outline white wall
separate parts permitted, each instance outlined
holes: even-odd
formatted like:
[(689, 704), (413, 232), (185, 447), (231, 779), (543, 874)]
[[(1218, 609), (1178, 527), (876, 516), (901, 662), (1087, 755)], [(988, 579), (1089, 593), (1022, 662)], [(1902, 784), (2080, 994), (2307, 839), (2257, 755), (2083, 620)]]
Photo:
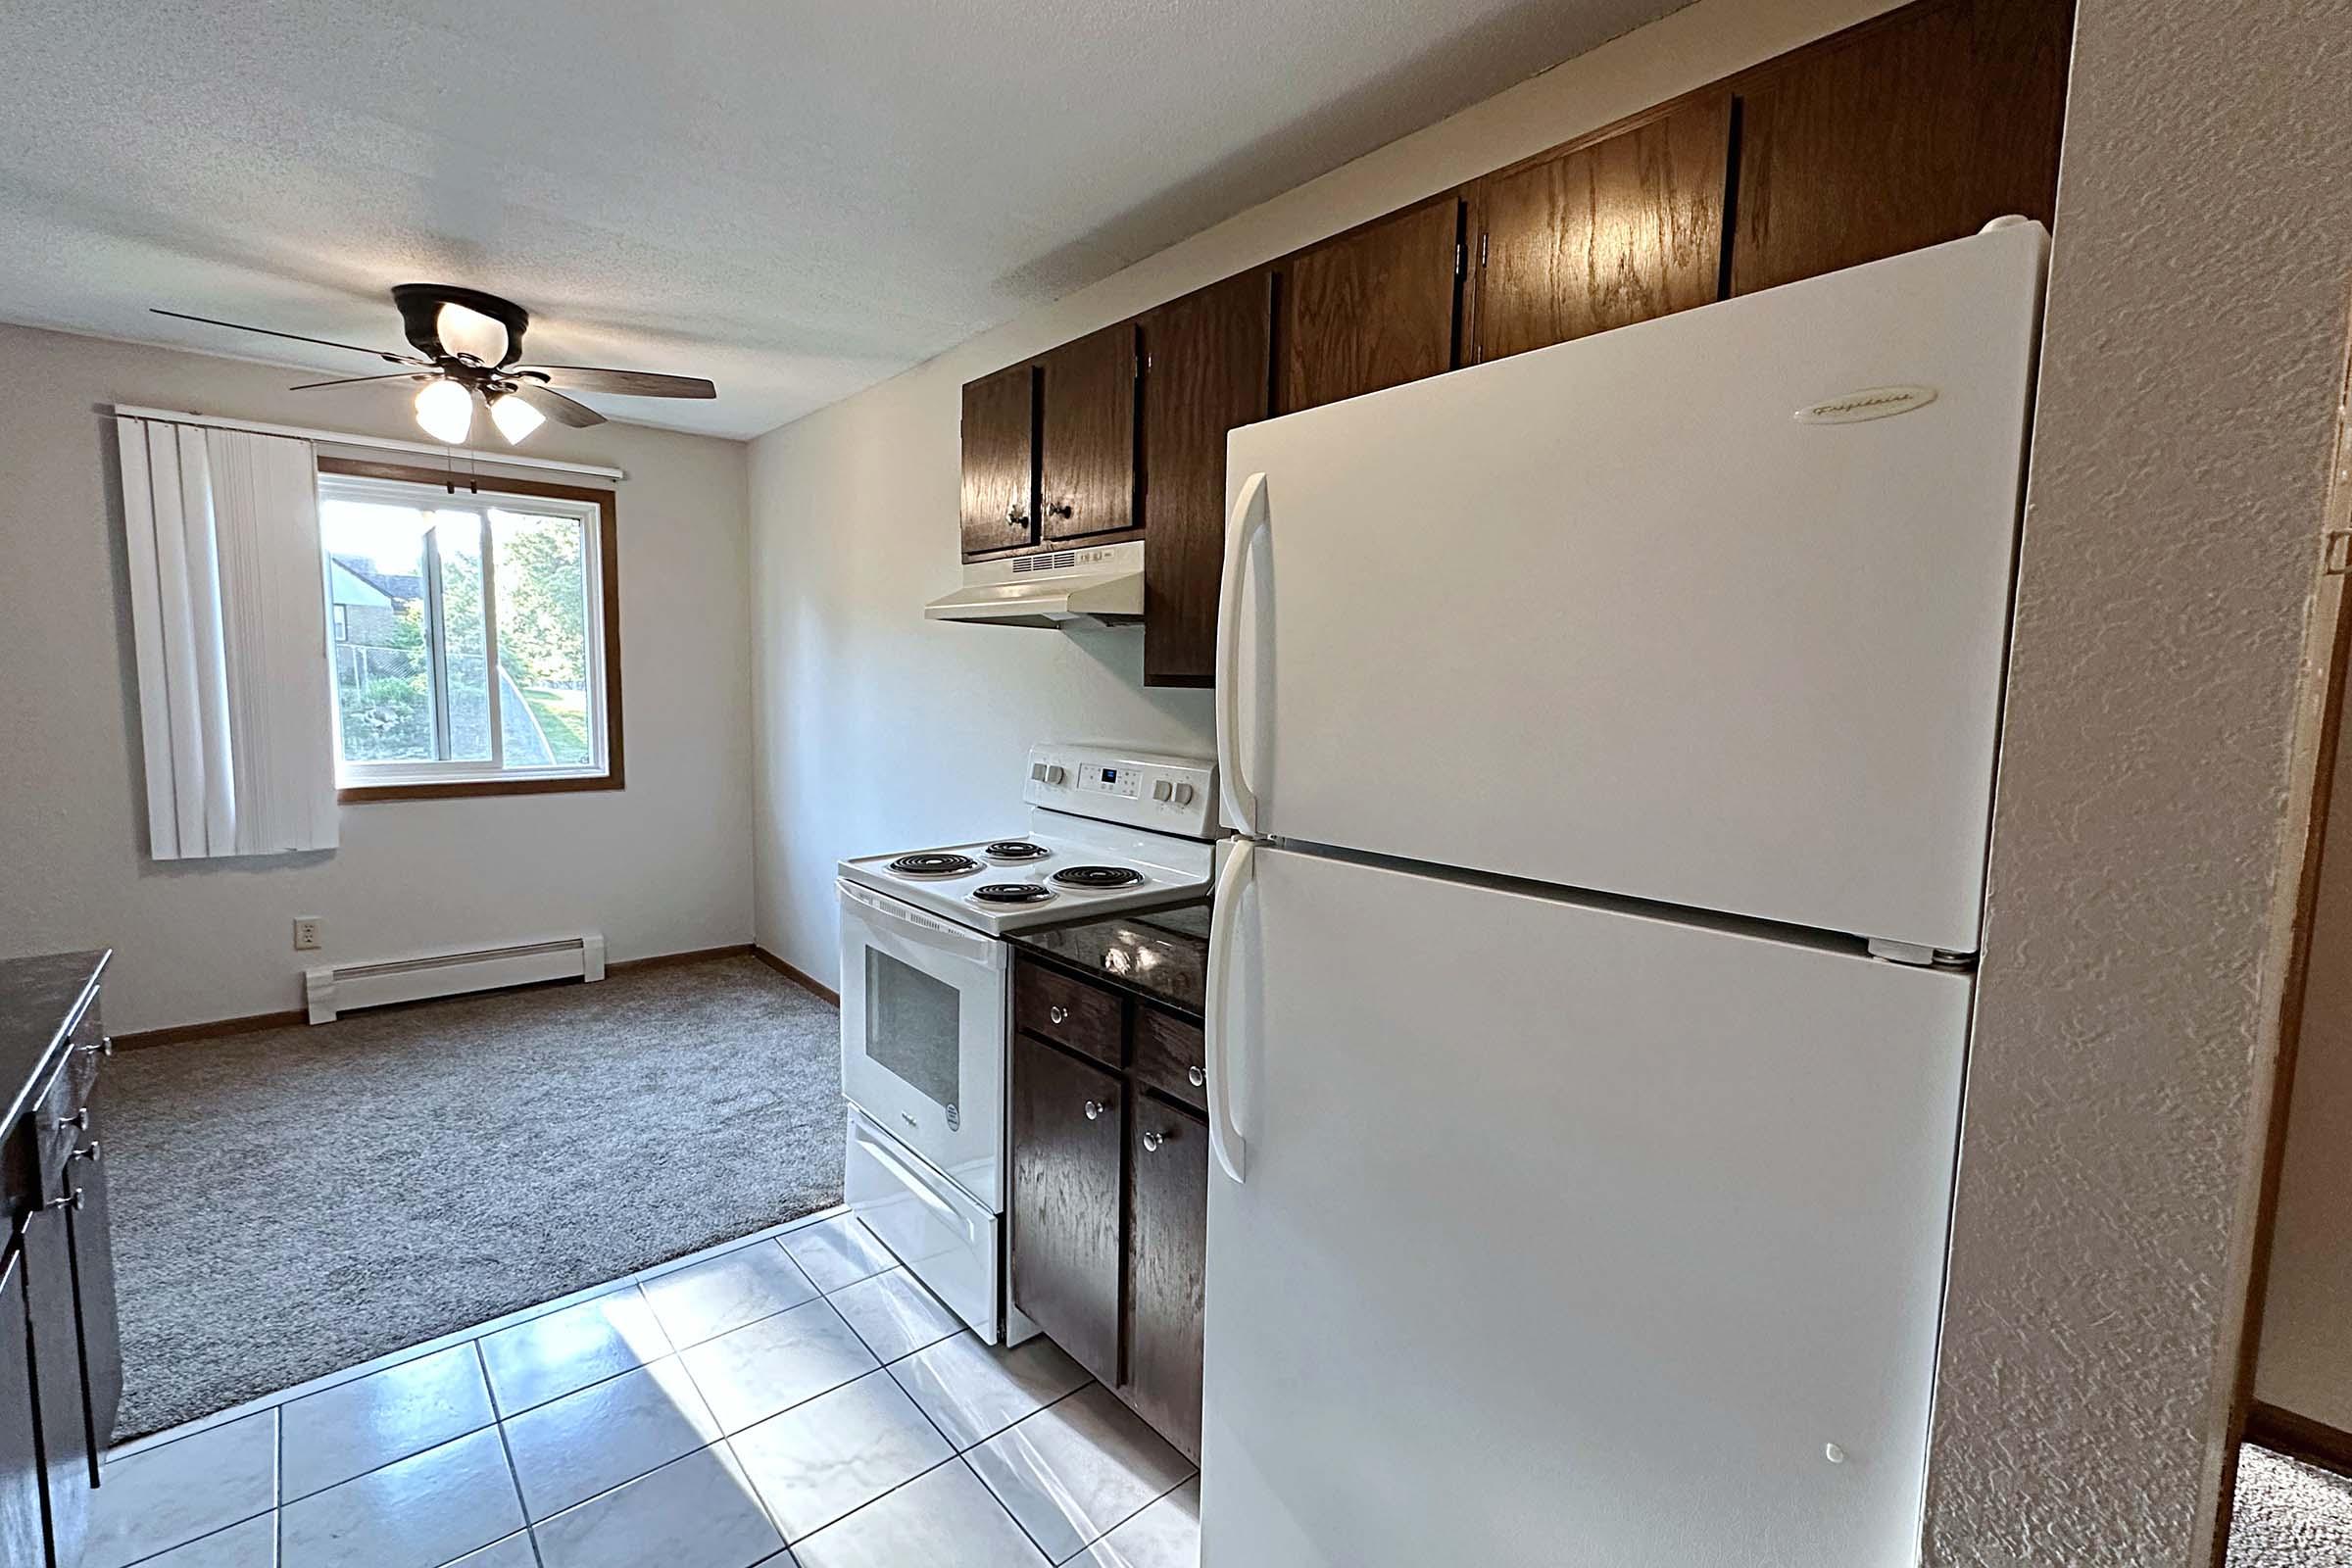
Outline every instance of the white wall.
[(855, 397), (754, 442), (751, 466), (752, 541), (758, 629), (756, 821), (758, 940), (808, 973), (829, 981), (837, 969), (832, 864), (839, 858), (1015, 827), (1021, 759), (1036, 740), (1104, 739), (1203, 753), (1214, 748), (1207, 693), (1141, 689), (1139, 629), (1077, 634), (923, 621), (921, 605), (956, 584), (959, 389), (964, 381), (1886, 10), (1890, 0), (1706, 0), (1637, 30)]
[[(227, 861), (154, 862), (143, 856), (144, 808), (119, 504), (111, 491), (112, 403), (157, 406), (390, 436), (416, 435), (401, 393), (372, 388), (288, 395), (283, 388), (318, 374), (3, 325), (0, 332), (0, 955), (105, 945), (118, 950), (108, 988), (108, 1022), (118, 1032), (293, 1008), (306, 963), (400, 956), (422, 947), (602, 928), (612, 959), (742, 943), (751, 939), (749, 601), (745, 583), (746, 448), (740, 443), (614, 424), (580, 433), (545, 426), (533, 454), (622, 466), (618, 518), (627, 788), (616, 792), (355, 806), (343, 809), (341, 847), (334, 853)], [(295, 954), (289, 924), (297, 913), (325, 919), (325, 954)]]
[(1931, 1564), (2135, 1568), (2205, 1563), (2237, 1363), (2259, 1150), (2268, 1107), (2313, 719), (2306, 646), (2352, 303), (2352, 160), (2345, 157), (2343, 106), (2352, 102), (2352, 7), (2343, 0), (2080, 0), (1997, 802), (1930, 1481)]
[(2332, 795), (2310, 940), (2307, 975), (2263, 1311), (2254, 1396), (2272, 1405), (2352, 1433), (2352, 725), (2339, 731)]

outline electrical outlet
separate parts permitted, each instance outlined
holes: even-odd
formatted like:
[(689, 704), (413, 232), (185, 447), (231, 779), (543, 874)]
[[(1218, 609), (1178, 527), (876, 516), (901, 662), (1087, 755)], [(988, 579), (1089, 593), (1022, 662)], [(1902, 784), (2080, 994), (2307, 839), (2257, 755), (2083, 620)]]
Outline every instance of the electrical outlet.
[(322, 947), (322, 920), (318, 917), (296, 917), (293, 922), (293, 944), (296, 951), (317, 951)]

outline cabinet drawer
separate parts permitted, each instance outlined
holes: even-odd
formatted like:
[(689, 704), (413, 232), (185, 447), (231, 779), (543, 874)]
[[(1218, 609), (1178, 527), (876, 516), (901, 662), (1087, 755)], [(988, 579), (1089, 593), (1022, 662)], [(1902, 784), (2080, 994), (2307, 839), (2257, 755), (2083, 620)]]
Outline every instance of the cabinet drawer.
[(37, 1187), (42, 1198), (56, 1194), (60, 1176), (74, 1152), (86, 1115), (76, 1066), (81, 1054), (68, 1049), (54, 1066), (48, 1083), (30, 1114), (37, 1162)]
[(87, 1103), (97, 1082), (101, 1059), (107, 1045), (101, 1017), (100, 1001), (94, 996), (70, 1034), (68, 1048), (77, 1105)]
[(1201, 1026), (1147, 1006), (1138, 1009), (1133, 1046), (1132, 1072), (1138, 1081), (1205, 1113), (1205, 1054)]
[(1020, 1029), (1090, 1055), (1115, 1068), (1124, 1065), (1121, 997), (1115, 993), (1075, 979), (1041, 965), (1022, 960), (1016, 967), (1014, 993), (1015, 1023)]

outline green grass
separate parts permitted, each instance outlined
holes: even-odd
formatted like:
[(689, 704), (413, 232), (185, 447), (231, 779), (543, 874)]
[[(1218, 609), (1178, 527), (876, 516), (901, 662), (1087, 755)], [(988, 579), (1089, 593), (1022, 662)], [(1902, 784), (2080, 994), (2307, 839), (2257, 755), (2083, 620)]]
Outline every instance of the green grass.
[(524, 698), (546, 738), (553, 760), (557, 765), (574, 765), (589, 762), (591, 754), (585, 693), (555, 691), (538, 687), (522, 687)]

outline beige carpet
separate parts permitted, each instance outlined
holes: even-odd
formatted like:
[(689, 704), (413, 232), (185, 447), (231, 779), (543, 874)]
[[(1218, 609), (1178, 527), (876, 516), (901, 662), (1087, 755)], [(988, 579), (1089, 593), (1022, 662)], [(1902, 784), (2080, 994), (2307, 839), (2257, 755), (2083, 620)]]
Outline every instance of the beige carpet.
[(149, 1433), (840, 1201), (844, 1142), (835, 1008), (747, 956), (625, 973), (612, 979), (354, 1013), (336, 1022), (122, 1053), (108, 1067), (97, 1102), (110, 1174), (126, 1371), (121, 1437)]
[(2294, 1461), (2247, 1444), (2241, 1453), (2227, 1568), (2352, 1568), (2352, 1480)]

